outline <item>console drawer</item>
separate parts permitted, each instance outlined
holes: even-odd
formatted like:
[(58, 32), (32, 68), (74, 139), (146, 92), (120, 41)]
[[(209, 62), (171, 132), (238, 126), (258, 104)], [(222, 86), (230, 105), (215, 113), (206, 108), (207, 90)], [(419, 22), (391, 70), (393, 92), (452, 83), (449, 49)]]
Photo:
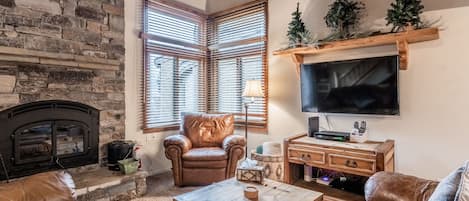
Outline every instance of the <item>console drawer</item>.
[(305, 164), (311, 163), (318, 164), (326, 164), (326, 153), (321, 151), (307, 150), (297, 149), (293, 148), (289, 148), (288, 151), (288, 156), (289, 160)]
[(366, 173), (371, 175), (376, 172), (376, 161), (372, 159), (360, 158), (335, 154), (328, 154), (329, 163), (328, 166), (332, 168), (336, 168), (344, 170), (356, 171), (357, 172)]

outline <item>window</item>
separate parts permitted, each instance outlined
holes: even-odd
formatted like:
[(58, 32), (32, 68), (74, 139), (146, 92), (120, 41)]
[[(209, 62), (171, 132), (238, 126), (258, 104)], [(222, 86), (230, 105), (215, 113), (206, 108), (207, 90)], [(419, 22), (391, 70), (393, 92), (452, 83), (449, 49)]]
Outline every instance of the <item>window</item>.
[(209, 17), (209, 31), (210, 35), (209, 40), (210, 58), (209, 79), (210, 77), (209, 111), (215, 113), (235, 113), (238, 125), (244, 125), (244, 102), (242, 94), (246, 80), (262, 80), (265, 97), (255, 99), (253, 103), (249, 105), (249, 127), (266, 128), (267, 124), (267, 92), (266, 88), (267, 84), (266, 52), (267, 46), (266, 25), (266, 2), (259, 2), (251, 4), (223, 14)]
[(204, 17), (178, 8), (152, 1), (147, 1), (145, 9), (145, 32), (141, 34), (144, 39), (145, 52), (144, 101), (144, 124), (143, 126), (145, 131), (158, 131), (177, 128), (179, 124), (181, 116), (181, 112), (202, 112), (206, 111), (206, 91), (205, 89), (206, 71), (204, 67), (206, 51), (204, 37), (205, 21)]
[(208, 16), (174, 2), (158, 0), (145, 0), (145, 12), (144, 31), (141, 36), (144, 40), (145, 60), (143, 104), (143, 126), (144, 132), (153, 132), (173, 129), (177, 129), (183, 112), (234, 113), (237, 120), (238, 125), (244, 125), (243, 108), (244, 101), (242, 95), (244, 85), (247, 80), (261, 80), (263, 84), (265, 97), (255, 99), (254, 103), (249, 106), (249, 127), (266, 128), (267, 120), (267, 81), (266, 54), (267, 44), (266, 1), (258, 1), (224, 12)]

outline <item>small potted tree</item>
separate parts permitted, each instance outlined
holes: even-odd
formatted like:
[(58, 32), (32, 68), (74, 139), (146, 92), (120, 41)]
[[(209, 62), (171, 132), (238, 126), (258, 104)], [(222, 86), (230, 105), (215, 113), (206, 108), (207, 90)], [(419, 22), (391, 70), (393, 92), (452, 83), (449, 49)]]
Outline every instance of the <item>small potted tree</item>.
[(303, 22), (301, 17), (302, 13), (299, 10), (299, 3), (298, 1), (296, 11), (292, 13), (292, 21), (289, 23), (287, 36), (289, 41), (289, 47), (300, 47), (310, 42), (311, 38), (310, 33), (306, 28), (304, 22)]
[(352, 36), (351, 32), (353, 28), (356, 28), (359, 24), (363, 11), (365, 8), (365, 4), (359, 1), (349, 0), (336, 0), (329, 6), (329, 10), (326, 16), (324, 17), (327, 27), (331, 28), (334, 33), (332, 34), (338, 36), (335, 38), (343, 39), (347, 39)]
[(398, 32), (411, 30), (420, 28), (424, 25), (419, 15), (422, 14), (424, 7), (422, 4), (421, 0), (397, 0), (393, 3), (391, 3), (391, 8), (388, 10), (386, 18), (387, 22), (387, 25), (393, 25), (391, 32)]

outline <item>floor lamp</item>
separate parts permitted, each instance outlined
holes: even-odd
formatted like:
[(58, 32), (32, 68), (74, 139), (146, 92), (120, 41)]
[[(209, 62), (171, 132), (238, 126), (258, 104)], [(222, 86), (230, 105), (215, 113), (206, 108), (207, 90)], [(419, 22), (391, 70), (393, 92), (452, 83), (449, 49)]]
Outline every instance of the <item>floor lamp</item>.
[(248, 112), (249, 104), (253, 104), (254, 102), (254, 98), (259, 97), (264, 97), (264, 94), (262, 88), (262, 84), (261, 80), (249, 80), (247, 81), (246, 81), (244, 90), (242, 96), (246, 98), (250, 98), (250, 100), (245, 102), (244, 104), (245, 110), (245, 136), (246, 140), (245, 155), (245, 161), (248, 157), (248, 139)]

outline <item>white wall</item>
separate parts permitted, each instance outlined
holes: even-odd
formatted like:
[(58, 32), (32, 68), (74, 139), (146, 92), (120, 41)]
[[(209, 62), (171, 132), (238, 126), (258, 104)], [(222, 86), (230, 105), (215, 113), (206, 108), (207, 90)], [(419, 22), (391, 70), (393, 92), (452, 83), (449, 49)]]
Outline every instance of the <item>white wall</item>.
[[(426, 12), (430, 16), (442, 16), (445, 30), (441, 32), (441, 40), (410, 45), (410, 57), (409, 70), (400, 72), (401, 117), (373, 117), (333, 116), (329, 118), (334, 129), (347, 131), (355, 120), (367, 120), (370, 126), (371, 138), (375, 140), (394, 139), (396, 143), (396, 171), (432, 179), (442, 178), (466, 159), (469, 149), (465, 145), (469, 140), (469, 117), (464, 113), (469, 112), (469, 79), (465, 78), (469, 71), (469, 61), (465, 57), (469, 52), (469, 29), (463, 19), (469, 18), (469, 7)], [(126, 35), (126, 138), (136, 140), (144, 146), (145, 159), (143, 164), (150, 172), (155, 173), (170, 170), (170, 162), (164, 157), (162, 141), (169, 133), (143, 134), (140, 128), (139, 84), (141, 75), (141, 42), (138, 38), (138, 25), (140, 20), (137, 1), (125, 1)], [(307, 117), (317, 114), (300, 113), (299, 79), (297, 79), (293, 64), (289, 57), (274, 56), (269, 53), (269, 135), (257, 134), (250, 134), (249, 147), (253, 148), (265, 141), (280, 141), (284, 138), (307, 130)], [(297, 1), (269, 0), (269, 52), (286, 46), (286, 30)], [(327, 32), (322, 19), (326, 12), (329, 1), (317, 0), (300, 0), (306, 24), (314, 32), (323, 34)], [(396, 51), (393, 47), (360, 50), (351, 52), (329, 54), (325, 56), (308, 58), (307, 61), (314, 61), (376, 55)], [(369, 14), (365, 24), (374, 25), (383, 21), (375, 21), (378, 15)], [(374, 13), (385, 13), (386, 7), (382, 5), (371, 8)], [(372, 0), (368, 0), (370, 5), (377, 4)]]
[(138, 33), (140, 32), (142, 19), (141, 10), (141, 2), (136, 0), (125, 1), (125, 38), (126, 58), (125, 62), (126, 67), (125, 71), (126, 99), (126, 139), (136, 141), (141, 145), (143, 145), (143, 167), (152, 174), (170, 170), (170, 162), (165, 159), (162, 141), (166, 135), (164, 134), (143, 134), (140, 125), (141, 119), (140, 84), (142, 76), (142, 41), (138, 37)]
[[(352, 122), (356, 120), (368, 120), (372, 139), (377, 140), (394, 139), (396, 143), (396, 171), (432, 179), (440, 179), (468, 159), (469, 148), (466, 144), (469, 140), (469, 118), (467, 114), (469, 106), (469, 79), (465, 78), (469, 71), (469, 61), (465, 57), (469, 52), (469, 30), (463, 19), (469, 18), (469, 7), (440, 10), (427, 12), (426, 16), (433, 19), (441, 16), (445, 30), (441, 32), (440, 40), (410, 45), (410, 51), (409, 70), (400, 72), (400, 95), (401, 113), (400, 117), (380, 117), (328, 116), (334, 130), (348, 131), (352, 126)], [(265, 140), (280, 140), (287, 136), (306, 130), (307, 115), (313, 116), (318, 114), (304, 114), (300, 112), (299, 81), (296, 77), (292, 62), (289, 57), (269, 56), (270, 79), (269, 120), (269, 136), (256, 135), (255, 142), (261, 142)], [(269, 30), (269, 45), (270, 51), (284, 47), (286, 42), (285, 31), (290, 18), (290, 13), (284, 10), (295, 10), (295, 2), (288, 3), (278, 0), (271, 0), (269, 8), (270, 17)], [(313, 32), (324, 34), (325, 30), (320, 16), (324, 16), (325, 12), (324, 6), (329, 2), (309, 1), (302, 0), (301, 4), (305, 14), (305, 22)], [(350, 55), (361, 56), (374, 56), (378, 53), (387, 54), (393, 51), (393, 47), (386, 47), (329, 54), (324, 57), (317, 57), (307, 58), (308, 63), (323, 60), (350, 58)], [(368, 17), (368, 25), (376, 24), (375, 19)], [(324, 118), (320, 119), (324, 125)], [(381, 12), (386, 12), (384, 7)]]

